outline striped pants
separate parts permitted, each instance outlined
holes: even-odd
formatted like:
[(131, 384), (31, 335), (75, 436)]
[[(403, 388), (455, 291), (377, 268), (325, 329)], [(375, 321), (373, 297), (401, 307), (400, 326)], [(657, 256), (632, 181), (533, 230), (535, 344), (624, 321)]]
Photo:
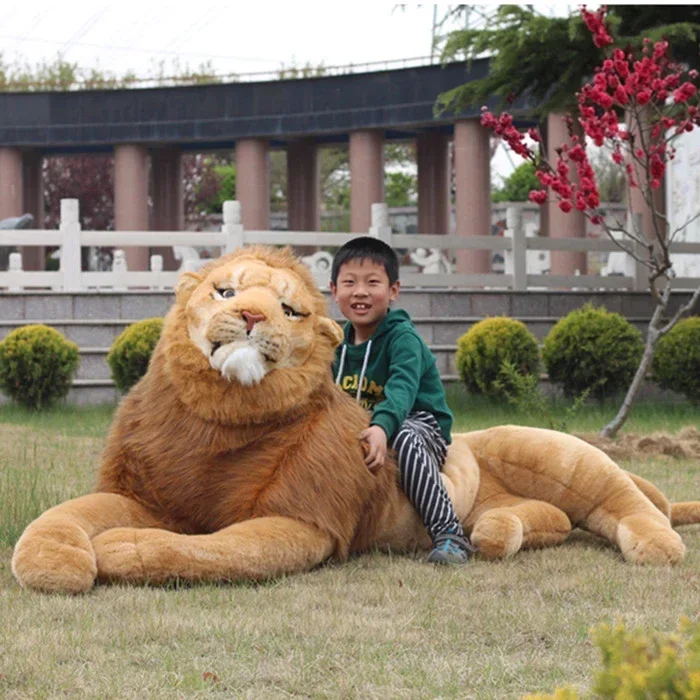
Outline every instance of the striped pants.
[(401, 486), (421, 518), (429, 534), (433, 540), (439, 535), (450, 533), (463, 536), (463, 530), (441, 479), (440, 471), (446, 459), (447, 444), (441, 432), (436, 418), (430, 413), (421, 411), (410, 413), (393, 439), (392, 446), (396, 453), (400, 476)]

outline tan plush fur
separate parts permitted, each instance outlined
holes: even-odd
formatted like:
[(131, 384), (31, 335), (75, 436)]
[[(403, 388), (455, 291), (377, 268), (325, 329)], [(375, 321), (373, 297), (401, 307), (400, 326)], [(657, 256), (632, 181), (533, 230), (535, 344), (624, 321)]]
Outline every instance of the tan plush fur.
[[(121, 403), (108, 436), (96, 492), (56, 506), (29, 525), (16, 545), (11, 568), (22, 586), (44, 591), (85, 592), (98, 580), (160, 583), (174, 578), (203, 581), (257, 579), (304, 570), (330, 557), (340, 558), (376, 546), (403, 551), (431, 544), (422, 524), (398, 486), (396, 464), (390, 459), (374, 474), (366, 468), (357, 435), (368, 424), (367, 414), (333, 384), (329, 366), (342, 332), (327, 316), (323, 298), (306, 268), (287, 251), (253, 247), (222, 257), (197, 273), (184, 273), (147, 373)], [(660, 564), (680, 561), (685, 549), (669, 522), (670, 504), (654, 486), (624, 472), (600, 451), (572, 437), (548, 431), (507, 426), (455, 436), (442, 476), (458, 513), (485, 557), (509, 556), (522, 548), (562, 543), (573, 526), (584, 527), (616, 543), (629, 561)], [(700, 522), (700, 504), (673, 505), (682, 522)]]

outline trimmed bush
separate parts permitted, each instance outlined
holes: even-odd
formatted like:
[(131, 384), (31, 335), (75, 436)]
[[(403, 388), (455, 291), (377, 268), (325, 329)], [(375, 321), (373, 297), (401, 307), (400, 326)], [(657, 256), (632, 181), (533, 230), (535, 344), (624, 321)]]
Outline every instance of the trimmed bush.
[(592, 396), (600, 400), (612, 396), (628, 387), (640, 362), (644, 347), (641, 333), (620, 314), (609, 312), (604, 307), (596, 308), (587, 303), (580, 309), (573, 311), (556, 323), (545, 338), (542, 355), (550, 380), (561, 387), (566, 396), (577, 396), (588, 390)]
[(659, 341), (652, 364), (652, 371), (654, 379), (662, 388), (671, 390), (684, 395), (694, 403), (700, 403), (700, 317), (690, 317), (680, 321), (664, 336)]
[(662, 698), (669, 700), (696, 700), (700, 695), (700, 625), (685, 618), (681, 620), (678, 631), (670, 634), (656, 631), (646, 632), (642, 630), (628, 631), (621, 622), (614, 627), (603, 624), (593, 630), (594, 640), (602, 654), (602, 669), (597, 672), (591, 693), (580, 696), (576, 689), (570, 686), (560, 688), (552, 695), (537, 694), (525, 696), (525, 700), (577, 700), (581, 698), (613, 699)]
[(122, 392), (127, 392), (146, 373), (151, 356), (161, 334), (163, 326), (163, 318), (151, 318), (130, 325), (117, 337), (111, 347), (106, 359), (116, 386)]
[(537, 373), (540, 365), (538, 344), (534, 336), (522, 322), (506, 317), (493, 317), (482, 320), (471, 327), (469, 331), (458, 339), (458, 348), (456, 356), (456, 366), (467, 389), (470, 393), (505, 397), (504, 377), (502, 370), (504, 363), (510, 363), (522, 376)]
[(0, 389), (17, 403), (31, 410), (39, 410), (49, 407), (67, 395), (71, 387), (73, 377), (79, 363), (79, 348), (55, 329), (42, 324), (34, 324), (21, 327), (11, 332), (0, 344)]

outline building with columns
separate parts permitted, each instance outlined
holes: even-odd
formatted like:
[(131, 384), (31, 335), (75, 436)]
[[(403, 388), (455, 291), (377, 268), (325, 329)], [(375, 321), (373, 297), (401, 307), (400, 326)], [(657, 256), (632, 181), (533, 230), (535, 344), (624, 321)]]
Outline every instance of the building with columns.
[[(0, 218), (32, 213), (38, 229), (43, 227), (41, 165), (43, 156), (82, 153), (113, 153), (115, 225), (116, 230), (183, 230), (183, 200), (180, 156), (183, 152), (234, 149), (237, 172), (237, 198), (241, 203), (244, 228), (259, 230), (270, 229), (269, 149), (285, 148), (288, 167), (288, 218), (290, 230), (319, 230), (320, 224), (318, 148), (347, 144), (351, 177), (351, 230), (360, 233), (369, 229), (371, 204), (384, 200), (384, 144), (392, 140), (415, 142), (418, 170), (418, 228), (421, 233), (444, 234), (449, 233), (451, 189), (454, 195), (456, 234), (466, 236), (491, 236), (489, 134), (480, 124), (480, 104), (457, 114), (434, 114), (436, 96), (470, 80), (484, 77), (489, 65), (485, 59), (470, 64), (457, 63), (364, 73), (272, 81), (146, 89), (0, 94)], [(583, 216), (564, 214), (551, 204), (543, 215), (545, 236), (585, 236)], [(577, 253), (554, 253), (551, 267), (556, 274), (584, 273), (585, 260)], [(490, 272), (490, 253), (476, 250), (457, 260), (461, 272)], [(556, 146), (567, 137), (561, 117), (551, 114), (547, 124), (551, 143)], [(126, 249), (129, 269), (147, 269), (148, 249)], [(510, 109), (522, 129), (533, 125), (525, 116), (525, 106), (516, 102)], [(24, 252), (25, 269), (39, 269), (44, 261), (28, 247)], [(173, 269), (174, 261), (169, 249), (154, 251), (164, 255), (166, 269)], [(152, 216), (149, 222), (149, 158), (151, 176)], [(453, 142), (454, 168), (448, 159), (449, 143)]]

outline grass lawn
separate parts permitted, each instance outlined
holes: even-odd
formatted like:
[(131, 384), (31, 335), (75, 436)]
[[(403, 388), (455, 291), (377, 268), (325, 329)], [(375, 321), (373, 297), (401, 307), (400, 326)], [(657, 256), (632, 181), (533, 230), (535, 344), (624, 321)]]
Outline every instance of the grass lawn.
[[(578, 531), (561, 548), (521, 553), (506, 562), (490, 563), (477, 559), (462, 569), (438, 569), (416, 557), (370, 554), (262, 585), (176, 586), (165, 588), (99, 587), (84, 597), (42, 596), (19, 589), (10, 572), (11, 545), (29, 521), (48, 506), (91, 489), (113, 407), (60, 409), (35, 416), (5, 405), (0, 408), (0, 684), (0, 698), (179, 698), (202, 697), (271, 698), (518, 698), (529, 692), (550, 691), (568, 681), (585, 689), (600, 655), (588, 635), (591, 626), (620, 619), (629, 625), (671, 632), (682, 614), (700, 620), (700, 525), (681, 529), (688, 551), (685, 562), (674, 568), (635, 567), (624, 563), (616, 550), (594, 537)], [(700, 464), (697, 459), (643, 456), (620, 464), (655, 482), (674, 500), (700, 499)], [(672, 434), (687, 426), (700, 426), (700, 407), (639, 405), (626, 430), (644, 434), (661, 429)], [(470, 401), (451, 391), (458, 431), (505, 423), (537, 424), (536, 416), (522, 416), (505, 407)], [(568, 426), (574, 432), (594, 432), (617, 409), (611, 407), (586, 407)]]

